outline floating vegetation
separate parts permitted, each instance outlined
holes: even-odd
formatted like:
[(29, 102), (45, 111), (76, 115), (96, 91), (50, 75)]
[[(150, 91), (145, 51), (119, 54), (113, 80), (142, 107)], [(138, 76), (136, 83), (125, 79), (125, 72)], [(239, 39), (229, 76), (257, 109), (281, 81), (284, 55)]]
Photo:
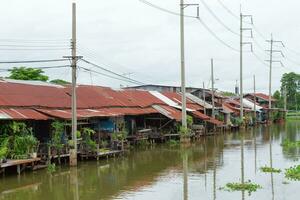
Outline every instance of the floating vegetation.
[(265, 166), (266, 167), (261, 167), (260, 170), (265, 173), (281, 173), (281, 170), (279, 169), (277, 169)]
[(252, 192), (256, 192), (257, 190), (262, 188), (263, 187), (257, 184), (253, 183), (249, 180), (248, 182), (242, 183), (227, 183), (225, 187), (221, 188), (220, 189), (231, 192), (238, 191), (247, 191), (249, 195), (250, 196)]
[(51, 174), (55, 172), (56, 172), (56, 167), (55, 163), (51, 164), (48, 164), (47, 167), (47, 171)]
[(286, 139), (285, 139), (281, 145), (282, 146), (284, 146), (282, 147), (288, 149), (291, 148), (295, 148), (300, 147), (300, 141), (297, 141), (293, 142)]
[(286, 169), (285, 173), (285, 177), (290, 180), (299, 181), (300, 181), (300, 165), (292, 167), (291, 167), (287, 169)]
[(179, 145), (179, 141), (171, 139), (172, 140), (167, 141), (167, 144), (170, 146), (175, 146)]

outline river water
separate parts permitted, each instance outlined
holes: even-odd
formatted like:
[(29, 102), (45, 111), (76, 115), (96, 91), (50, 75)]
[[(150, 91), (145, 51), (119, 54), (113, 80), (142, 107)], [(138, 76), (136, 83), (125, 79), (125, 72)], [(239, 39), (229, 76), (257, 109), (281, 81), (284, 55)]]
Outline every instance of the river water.
[[(125, 156), (109, 160), (80, 162), (78, 168), (61, 167), (53, 174), (48, 174), (46, 170), (42, 170), (34, 172), (25, 172), (19, 176), (9, 175), (0, 178), (0, 200), (88, 200), (111, 199), (158, 200), (192, 200), (196, 199), (211, 200), (217, 199), (222, 200), (251, 199), (260, 200), (300, 200), (300, 182), (285, 180), (284, 169), (299, 164), (300, 149), (291, 149), (285, 152), (280, 144), (286, 138), (292, 141), (300, 140), (300, 123), (295, 121), (284, 125), (262, 126), (242, 132), (230, 133), (204, 138), (188, 147), (158, 145), (133, 150)], [(250, 180), (264, 187), (250, 195), (246, 192), (230, 192), (220, 189), (229, 182), (238, 182)], [(280, 174), (263, 173), (259, 168), (264, 166), (270, 166), (283, 170)]]

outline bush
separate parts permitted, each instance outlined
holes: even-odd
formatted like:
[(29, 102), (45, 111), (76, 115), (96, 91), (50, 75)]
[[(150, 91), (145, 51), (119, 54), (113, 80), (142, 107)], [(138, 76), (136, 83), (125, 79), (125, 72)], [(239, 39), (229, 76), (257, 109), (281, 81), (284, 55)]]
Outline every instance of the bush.
[(47, 167), (47, 171), (52, 174), (52, 173), (56, 172), (56, 167), (55, 163), (51, 164), (48, 164)]
[(300, 165), (292, 167), (291, 167), (287, 169), (286, 169), (285, 173), (285, 177), (291, 180), (298, 181), (300, 181)]

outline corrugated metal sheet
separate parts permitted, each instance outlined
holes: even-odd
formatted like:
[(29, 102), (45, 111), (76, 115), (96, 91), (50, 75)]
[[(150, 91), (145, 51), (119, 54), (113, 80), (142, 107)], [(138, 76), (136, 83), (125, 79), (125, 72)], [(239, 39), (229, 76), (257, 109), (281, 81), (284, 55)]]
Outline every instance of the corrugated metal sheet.
[(187, 99), (188, 98), (194, 102), (207, 109), (212, 109), (213, 107), (212, 105), (207, 102), (204, 101), (196, 96), (193, 95), (189, 93), (185, 94), (187, 95)]
[[(182, 98), (181, 94), (173, 92), (163, 92), (162, 94), (168, 98), (175, 102), (179, 105), (181, 106), (182, 104)], [(187, 95), (186, 98), (187, 96), (186, 101), (186, 103), (187, 109), (194, 110), (203, 110), (203, 106), (201, 106), (198, 104), (189, 99)]]
[(169, 106), (163, 105), (153, 105), (153, 108), (157, 110), (160, 113), (170, 119), (176, 120), (177, 121), (181, 121), (181, 112), (178, 110)]
[(223, 126), (224, 124), (224, 123), (216, 119), (212, 118), (208, 119), (210, 120), (205, 120), (206, 122), (211, 123), (218, 126)]
[(46, 120), (50, 118), (34, 110), (30, 109), (23, 109), (17, 108), (19, 109), (15, 109), (9, 108), (11, 109), (0, 109), (0, 119), (4, 119), (7, 120), (11, 119), (16, 120)]
[(36, 106), (37, 107), (41, 106), (46, 107), (55, 107), (55, 108), (59, 107), (63, 108), (66, 107), (70, 107), (71, 100), (69, 96), (65, 93), (64, 89), (55, 87), (36, 85), (25, 84), (5, 82), (0, 82), (0, 106), (7, 107), (11, 106), (12, 107), (32, 107)]
[(210, 118), (210, 117), (198, 111), (195, 111), (191, 112), (193, 116), (202, 120), (209, 120)]
[[(78, 109), (77, 112), (77, 116), (79, 119), (95, 117), (112, 117), (121, 116), (142, 115), (158, 113), (155, 109), (151, 108), (143, 108), (145, 109), (139, 108), (105, 108), (103, 109)], [(72, 113), (70, 109), (64, 110), (56, 109), (52, 110), (46, 109), (38, 109), (38, 111), (50, 116), (63, 119), (71, 119)]]

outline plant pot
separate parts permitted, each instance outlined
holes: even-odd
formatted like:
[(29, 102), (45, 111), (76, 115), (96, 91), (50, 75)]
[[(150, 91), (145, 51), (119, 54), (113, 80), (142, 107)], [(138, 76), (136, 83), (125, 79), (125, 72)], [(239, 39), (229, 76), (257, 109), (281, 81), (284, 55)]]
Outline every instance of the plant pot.
[(37, 152), (34, 152), (30, 154), (30, 157), (34, 159), (37, 158)]

